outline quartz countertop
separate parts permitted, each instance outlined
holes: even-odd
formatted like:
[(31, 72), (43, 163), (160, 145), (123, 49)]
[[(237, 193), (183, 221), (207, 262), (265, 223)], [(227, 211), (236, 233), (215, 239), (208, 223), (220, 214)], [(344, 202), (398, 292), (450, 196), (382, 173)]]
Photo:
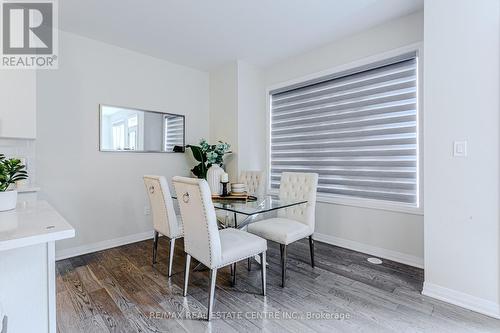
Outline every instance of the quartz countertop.
[(17, 188), (18, 193), (25, 193), (34, 192), (38, 192), (40, 191), (40, 187), (34, 184), (25, 184), (27, 185), (22, 185), (18, 187)]
[(9, 250), (27, 246), (75, 237), (75, 230), (47, 201), (34, 201), (33, 202), (19, 203), (15, 210), (0, 212), (0, 251)]

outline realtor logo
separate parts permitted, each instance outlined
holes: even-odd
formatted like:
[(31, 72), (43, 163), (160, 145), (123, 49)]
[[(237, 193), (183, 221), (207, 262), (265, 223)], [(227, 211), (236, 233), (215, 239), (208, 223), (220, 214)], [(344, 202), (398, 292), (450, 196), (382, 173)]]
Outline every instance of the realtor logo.
[(33, 0), (29, 2), (24, 2), (9, 0), (1, 0), (1, 6), (2, 30), (1, 34), (2, 42), (2, 51), (1, 68), (25, 68), (23, 69), (57, 68), (57, 57), (56, 53), (57, 49), (57, 5), (55, 0)]

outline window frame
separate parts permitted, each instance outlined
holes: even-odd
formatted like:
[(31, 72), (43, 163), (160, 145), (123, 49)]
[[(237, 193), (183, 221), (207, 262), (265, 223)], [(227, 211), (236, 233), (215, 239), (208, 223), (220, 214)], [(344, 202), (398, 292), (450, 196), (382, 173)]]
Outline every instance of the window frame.
[(114, 128), (122, 127), (123, 133), (123, 147), (114, 147), (114, 149), (118, 149), (123, 150), (125, 147), (127, 143), (127, 137), (126, 139), (127, 133), (125, 121), (126, 120), (121, 119), (116, 121), (111, 124), (112, 131), (112, 135), (113, 147), (114, 145), (114, 139), (115, 141), (114, 132)]
[(399, 56), (409, 52), (416, 52), (417, 60), (417, 173), (417, 205), (373, 199), (347, 196), (335, 194), (317, 193), (317, 202), (329, 204), (334, 204), (357, 207), (406, 213), (416, 215), (423, 215), (424, 211), (423, 198), (423, 113), (423, 43), (415, 43), (409, 45), (337, 66), (325, 70), (268, 86), (266, 90), (266, 188), (267, 194), (272, 195), (278, 194), (278, 190), (270, 188), (271, 168), (271, 91), (344, 71), (378, 62), (390, 58)]

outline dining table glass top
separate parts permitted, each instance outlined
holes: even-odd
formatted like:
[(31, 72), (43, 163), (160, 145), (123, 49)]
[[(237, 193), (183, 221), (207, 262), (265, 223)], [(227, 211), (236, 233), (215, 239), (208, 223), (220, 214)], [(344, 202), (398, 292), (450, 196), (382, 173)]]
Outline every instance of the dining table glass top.
[[(286, 200), (280, 199), (276, 196), (272, 196), (268, 195), (268, 196), (257, 197), (257, 199), (252, 201), (248, 200), (234, 200), (214, 199), (213, 204), (216, 209), (218, 209), (249, 216), (268, 212), (293, 206), (306, 204), (308, 200)], [(171, 197), (177, 199), (176, 195)]]
[(305, 204), (308, 202), (305, 200), (282, 200), (275, 196), (264, 196), (262, 197), (258, 197), (257, 200), (252, 201), (222, 200), (214, 200), (213, 203), (215, 208), (249, 216), (252, 215), (264, 213), (297, 205)]

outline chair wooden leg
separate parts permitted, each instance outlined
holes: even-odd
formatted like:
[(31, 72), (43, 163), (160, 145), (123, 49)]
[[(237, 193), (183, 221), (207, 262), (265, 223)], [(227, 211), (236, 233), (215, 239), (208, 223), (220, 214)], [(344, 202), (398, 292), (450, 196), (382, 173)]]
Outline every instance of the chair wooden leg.
[(311, 257), (311, 265), (314, 269), (315, 265), (314, 258), (314, 241), (311, 234), (311, 236), (309, 236), (310, 255)]
[(251, 260), (250, 256), (247, 260), (247, 270), (250, 271), (251, 271)]
[(281, 259), (282, 273), (282, 285), (283, 289), (285, 287), (286, 273), (286, 264), (287, 250), (287, 246), (283, 244), (280, 244)]
[(234, 264), (231, 264), (232, 268), (231, 285), (234, 286), (235, 286), (236, 282), (236, 263), (232, 263)]
[(171, 277), (172, 273), (172, 269), (174, 253), (175, 245), (175, 239), (170, 239), (169, 242), (170, 246), (168, 271), (168, 277)]
[(183, 296), (185, 297), (187, 294), (188, 285), (189, 277), (190, 266), (191, 260), (191, 255), (190, 255), (186, 253), (185, 270), (184, 279), (184, 283)]
[(156, 262), (157, 253), (158, 243), (159, 233), (156, 231), (154, 231), (153, 248), (153, 255), (152, 264), (154, 265)]
[(260, 254), (261, 268), (262, 289), (262, 295), (265, 296), (266, 296), (266, 251), (265, 251)]
[(215, 287), (216, 283), (217, 269), (211, 269), (210, 271), (210, 275), (209, 282), (210, 280), (209, 292), (208, 309), (207, 316), (207, 320), (210, 321), (212, 316), (213, 303), (215, 294)]

